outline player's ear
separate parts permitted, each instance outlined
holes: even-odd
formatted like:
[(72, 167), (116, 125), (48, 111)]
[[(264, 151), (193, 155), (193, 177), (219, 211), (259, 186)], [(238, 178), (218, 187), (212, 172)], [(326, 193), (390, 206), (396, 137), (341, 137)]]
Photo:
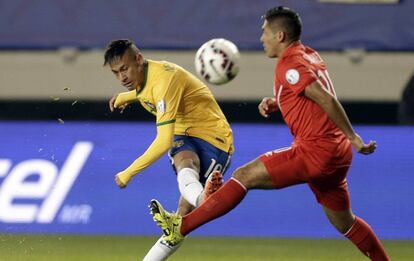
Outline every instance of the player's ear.
[(286, 37), (286, 33), (282, 31), (277, 31), (274, 36), (275, 36), (275, 38), (279, 41), (277, 42), (282, 42), (284, 41)]
[(135, 55), (135, 59), (137, 63), (141, 65), (142, 64), (144, 63), (144, 59), (141, 53), (139, 52), (138, 51)]

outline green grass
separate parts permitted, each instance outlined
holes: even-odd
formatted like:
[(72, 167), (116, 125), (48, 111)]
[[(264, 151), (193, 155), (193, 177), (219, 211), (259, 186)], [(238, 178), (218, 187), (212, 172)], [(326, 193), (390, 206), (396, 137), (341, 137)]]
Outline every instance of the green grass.
[[(302, 260), (333, 261), (348, 260), (352, 261), (367, 260), (348, 240), (339, 240), (281, 239), (259, 238), (213, 238), (189, 237), (183, 245), (169, 260), (191, 261), (204, 260), (213, 261), (228, 260), (258, 260), (262, 261), (269, 260)], [(14, 235), (0, 235), (0, 260), (15, 261), (94, 261), (141, 260), (147, 251), (155, 241), (155, 237), (126, 237), (104, 236), (74, 236)], [(414, 260), (414, 241), (384, 241), (384, 245), (394, 261)]]

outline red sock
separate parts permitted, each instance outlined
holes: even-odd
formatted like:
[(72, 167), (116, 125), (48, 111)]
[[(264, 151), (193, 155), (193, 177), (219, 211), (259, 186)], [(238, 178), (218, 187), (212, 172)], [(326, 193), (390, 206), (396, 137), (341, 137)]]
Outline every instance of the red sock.
[(354, 223), (351, 228), (344, 236), (345, 236), (352, 241), (354, 245), (356, 245), (361, 252), (372, 260), (375, 261), (389, 261), (390, 259), (385, 252), (384, 248), (372, 229), (365, 221), (357, 217)]
[(195, 229), (206, 223), (227, 213), (239, 204), (246, 194), (247, 192), (244, 186), (237, 181), (232, 178), (227, 182), (218, 190), (214, 193), (205, 201), (201, 205), (185, 216), (183, 217), (181, 229), (180, 231), (182, 235), (186, 235)]

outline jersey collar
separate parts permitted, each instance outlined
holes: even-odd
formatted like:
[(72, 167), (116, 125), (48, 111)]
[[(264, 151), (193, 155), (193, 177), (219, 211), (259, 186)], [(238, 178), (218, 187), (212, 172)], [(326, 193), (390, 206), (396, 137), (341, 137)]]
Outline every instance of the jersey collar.
[(281, 60), (288, 56), (295, 50), (299, 48), (303, 48), (303, 46), (301, 42), (299, 41), (295, 41), (297, 42), (292, 43), (283, 53), (279, 60)]

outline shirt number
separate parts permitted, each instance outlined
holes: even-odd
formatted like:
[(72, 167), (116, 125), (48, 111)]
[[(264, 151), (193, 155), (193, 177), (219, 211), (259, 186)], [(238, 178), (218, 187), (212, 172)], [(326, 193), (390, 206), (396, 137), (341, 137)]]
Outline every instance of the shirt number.
[(327, 70), (319, 70), (318, 69), (317, 74), (321, 81), (322, 85), (325, 90), (336, 98), (337, 97), (331, 80), (329, 76), (329, 74)]

